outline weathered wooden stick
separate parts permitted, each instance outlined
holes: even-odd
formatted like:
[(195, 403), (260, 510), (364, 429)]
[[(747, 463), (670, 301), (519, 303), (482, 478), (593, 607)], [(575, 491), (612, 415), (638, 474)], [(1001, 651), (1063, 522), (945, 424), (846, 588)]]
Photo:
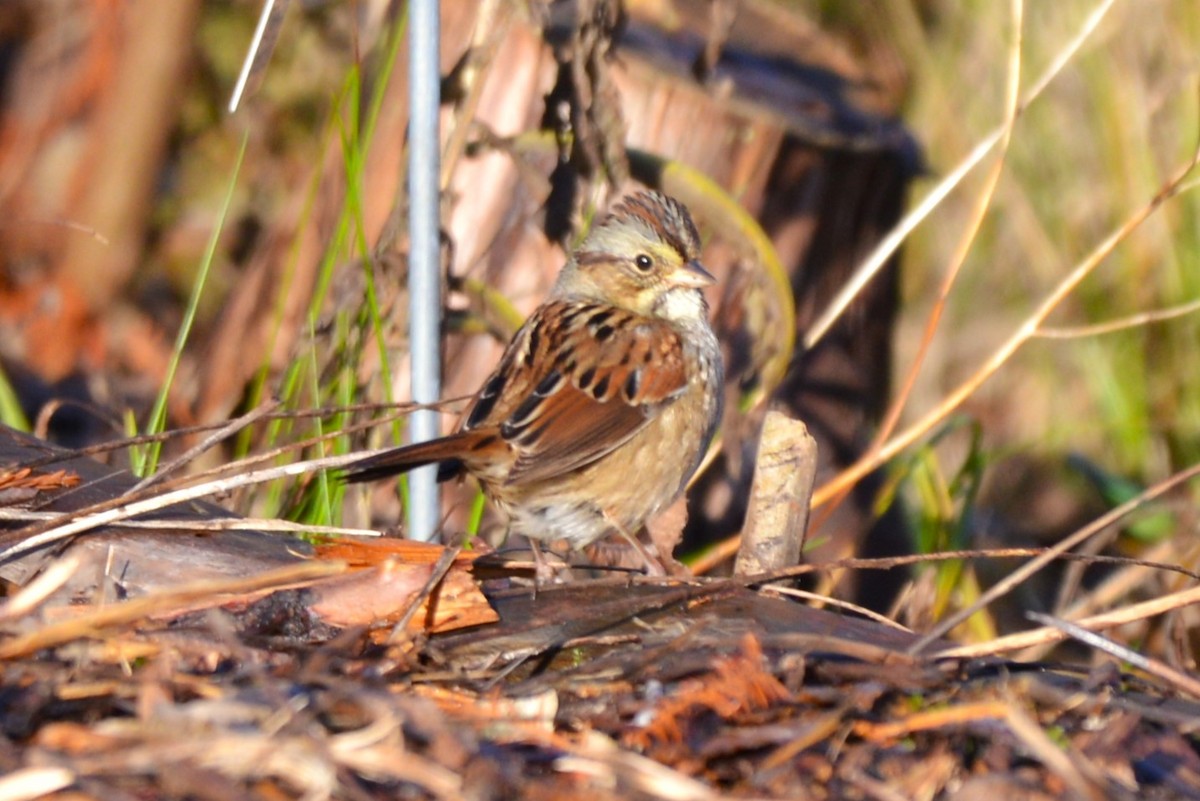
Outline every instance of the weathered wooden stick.
[(735, 567), (735, 575), (754, 575), (798, 564), (808, 522), (810, 500), (814, 488), (817, 460), (817, 445), (804, 423), (772, 410), (766, 416), (760, 440), (751, 497)]

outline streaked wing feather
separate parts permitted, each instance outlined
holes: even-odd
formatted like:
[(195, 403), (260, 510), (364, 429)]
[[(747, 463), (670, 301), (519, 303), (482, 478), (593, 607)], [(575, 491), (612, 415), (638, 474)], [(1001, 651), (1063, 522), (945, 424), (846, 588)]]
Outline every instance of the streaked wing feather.
[(502, 364), (536, 365), (539, 369), (526, 371), (520, 383), (511, 379), (491, 405), (487, 423), (499, 423), (501, 435), (514, 446), (519, 455), (506, 481), (511, 484), (538, 481), (583, 467), (628, 441), (687, 386), (681, 339), (668, 325), (594, 303), (560, 301), (540, 308), (506, 352)]
[(580, 468), (605, 455), (626, 442), (650, 420), (652, 415), (649, 409), (616, 402), (599, 404), (587, 393), (568, 386), (544, 404), (535, 424), (526, 430), (527, 436), (510, 439), (520, 454), (509, 473), (505, 483), (514, 484), (536, 482)]

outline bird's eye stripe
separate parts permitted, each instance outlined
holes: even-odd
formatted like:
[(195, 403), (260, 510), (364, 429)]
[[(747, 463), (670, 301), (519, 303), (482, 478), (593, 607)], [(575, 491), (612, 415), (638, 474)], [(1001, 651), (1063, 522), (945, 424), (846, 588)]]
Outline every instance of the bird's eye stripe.
[(578, 253), (575, 258), (577, 263), (581, 266), (588, 266), (594, 264), (603, 263), (611, 261), (611, 255), (602, 251), (588, 251)]

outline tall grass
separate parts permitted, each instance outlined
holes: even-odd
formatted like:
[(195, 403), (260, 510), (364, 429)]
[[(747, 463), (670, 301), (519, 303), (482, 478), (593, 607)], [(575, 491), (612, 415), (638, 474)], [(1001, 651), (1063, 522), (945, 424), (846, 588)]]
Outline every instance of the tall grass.
[[(1136, 206), (1154, 193), (1172, 166), (1189, 153), (1197, 137), (1200, 28), (1194, 2), (1165, 0), (1151, 3), (1117, 2), (1093, 41), (1017, 122), (995, 201), (950, 304), (950, 334), (926, 368), (917, 405), (957, 382), (1047, 288)], [(1117, 471), (1151, 479), (1200, 459), (1200, 313), (1109, 333), (1036, 342), (998, 374), (968, 407), (988, 420), (989, 439), (1045, 452), (1079, 450)], [(915, 5), (886, 4), (895, 22), (900, 50), (912, 68), (912, 93), (904, 115), (924, 143), (935, 174), (1001, 119), (1008, 3), (921, 3), (925, 21), (920, 22)], [(1123, 243), (1056, 314), (1055, 325), (1077, 326), (1184, 303), (1200, 297), (1200, 196), (1186, 192)], [(905, 261), (905, 315), (900, 343), (907, 349), (921, 325), (928, 292), (961, 231), (963, 202), (950, 202), (909, 239)], [(1022, 58), (1030, 75), (1046, 63), (1096, 2), (1027, 3)]]

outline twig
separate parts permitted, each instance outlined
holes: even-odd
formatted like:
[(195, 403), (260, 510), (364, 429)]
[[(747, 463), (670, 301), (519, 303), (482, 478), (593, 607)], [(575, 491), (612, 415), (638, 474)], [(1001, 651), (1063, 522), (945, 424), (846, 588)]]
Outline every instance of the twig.
[(226, 423), (194, 446), (160, 469), (154, 474), (145, 478), (130, 489), (129, 493), (137, 493), (151, 486), (162, 483), (167, 477), (176, 472), (210, 448), (276, 410), (280, 405), (279, 401), (271, 399), (260, 407)]
[(252, 78), (258, 82), (275, 47), (282, 21), (291, 0), (264, 0), (259, 19), (228, 105), (229, 114), (236, 112), (247, 86)]
[(1105, 776), (1099, 769), (1072, 745), (1055, 742), (1023, 708), (1017, 699), (1011, 699), (1011, 703), (1007, 704), (1004, 718), (1010, 730), (1024, 745), (1032, 755), (1059, 777), (1078, 798), (1096, 801), (1106, 801), (1112, 797), (1105, 792), (1106, 786)]
[[(341, 435), (392, 422), (418, 408), (438, 409), (468, 400), (471, 396), (458, 396), (430, 404), (394, 403), (362, 403), (303, 410), (291, 410), (266, 414), (262, 420), (294, 420), (357, 412), (377, 413), (384, 410), (393, 410), (391, 414), (348, 426), (319, 438), (315, 441), (327, 440)], [(224, 428), (229, 422), (223, 421), (178, 428), (153, 434), (145, 434), (54, 453), (48, 456), (21, 463), (24, 467), (39, 467), (79, 457), (110, 453), (134, 446), (167, 441), (177, 437), (188, 436)], [(302, 443), (295, 443), (286, 447), (295, 449), (306, 445), (314, 440), (309, 440)]]
[(407, 609), (393, 628), (388, 638), (389, 644), (399, 641), (406, 631), (409, 623), (416, 612), (451, 568), (463, 548), (460, 547), (446, 549), (433, 567), (431, 574), (422, 589), (414, 595)]
[(1032, 559), (983, 593), (975, 602), (953, 614), (933, 627), (929, 632), (910, 647), (909, 653), (918, 654), (931, 643), (992, 602), (1007, 593), (1062, 554), (1097, 534), (1154, 498), (1182, 483), (1200, 475), (1200, 463), (1149, 487), (1128, 501), (1116, 507), (1064, 539), (1041, 555)]
[(1174, 319), (1200, 311), (1200, 299), (1168, 308), (1134, 314), (1126, 317), (1085, 326), (1065, 327), (1041, 327), (1035, 335), (1040, 338), (1053, 339), (1065, 339), (1089, 337), (1116, 332), (1132, 328), (1142, 327), (1148, 324)]
[[(105, 506), (105, 510), (89, 513), (87, 509), (65, 515), (69, 520), (62, 525), (46, 529), (37, 534), (25, 537), (0, 551), (0, 565), (47, 545), (95, 528), (159, 510), (175, 504), (217, 494), (229, 492), (240, 487), (263, 483), (285, 477), (300, 475), (320, 469), (342, 467), (366, 455), (360, 453), (303, 461), (214, 480), (164, 493), (148, 498), (131, 501), (127, 498), (119, 498), (97, 506)], [(0, 542), (9, 541), (13, 534), (21, 535), (24, 529), (1, 537)]]
[[(381, 537), (380, 532), (374, 529), (315, 525), (274, 518), (229, 517), (206, 519), (184, 518), (179, 519), (159, 518), (148, 520), (126, 520), (121, 523), (122, 527), (158, 531), (240, 531), (273, 532), (329, 536), (348, 536), (374, 538)], [(64, 521), (77, 513), (38, 512), (0, 507), (0, 521), (11, 520)]]
[(784, 587), (767, 584), (760, 589), (760, 594), (769, 595), (775, 594), (814, 601), (821, 604), (856, 613), (887, 627), (908, 633), (912, 633), (910, 629), (875, 611), (849, 602), (790, 587)]
[(54, 561), (30, 582), (22, 587), (13, 595), (0, 604), (0, 622), (16, 619), (32, 612), (52, 594), (70, 580), (82, 565), (82, 557), (78, 554), (69, 554)]
[[(1180, 608), (1200, 602), (1200, 588), (1193, 588), (1105, 613), (1072, 621), (1075, 625), (1090, 630), (1102, 630), (1140, 621)], [(949, 658), (968, 659), (989, 656), (1058, 642), (1066, 638), (1066, 634), (1058, 628), (1041, 628), (1033, 630), (1021, 632), (982, 643), (952, 647), (932, 654), (933, 658)]]
[(67, 768), (59, 767), (29, 767), (15, 770), (11, 773), (0, 778), (0, 798), (4, 801), (29, 801), (47, 796), (60, 790), (66, 789), (76, 781), (76, 774)]
[(1200, 682), (1184, 673), (1091, 631), (1085, 627), (1041, 613), (1029, 611), (1025, 614), (1031, 620), (1056, 629), (1085, 644), (1103, 651), (1148, 673), (1171, 683), (1179, 690), (1200, 699)]

